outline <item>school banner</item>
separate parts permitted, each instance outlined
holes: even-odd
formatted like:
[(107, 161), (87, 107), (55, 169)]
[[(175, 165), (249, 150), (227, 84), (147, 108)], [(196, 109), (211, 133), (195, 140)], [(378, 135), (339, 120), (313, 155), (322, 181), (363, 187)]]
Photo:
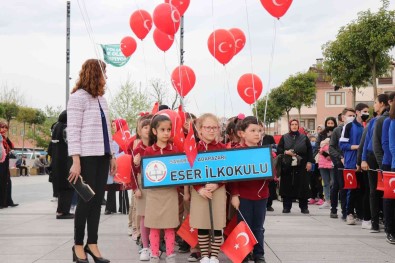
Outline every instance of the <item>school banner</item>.
[(213, 183), (243, 180), (269, 179), (273, 176), (271, 146), (265, 146), (263, 147), (255, 147), (206, 152), (198, 154), (193, 167), (191, 168), (185, 154), (154, 156), (143, 157), (142, 162), (143, 188), (148, 188), (183, 185)]
[(101, 46), (102, 48), (105, 62), (112, 65), (116, 67), (120, 67), (123, 66), (129, 61), (130, 57), (125, 57), (121, 51), (120, 48), (120, 44), (108, 44), (106, 45), (102, 44)]

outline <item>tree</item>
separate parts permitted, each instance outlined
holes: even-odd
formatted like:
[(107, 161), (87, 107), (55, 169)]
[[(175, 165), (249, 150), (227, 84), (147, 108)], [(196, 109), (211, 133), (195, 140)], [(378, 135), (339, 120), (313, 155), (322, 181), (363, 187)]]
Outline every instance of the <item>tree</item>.
[(174, 110), (178, 107), (178, 101), (179, 97), (178, 93), (173, 90), (175, 89), (170, 89), (168, 83), (158, 78), (155, 78), (150, 81), (150, 85), (153, 89), (154, 90), (150, 92), (150, 96), (152, 97), (155, 102), (159, 102), (159, 105), (167, 104), (169, 107)]
[[(269, 128), (270, 124), (280, 119), (283, 113), (283, 108), (279, 107), (280, 106), (276, 103), (275, 98), (271, 98), (271, 93), (267, 96), (263, 97), (263, 98), (258, 100), (256, 104), (256, 108), (255, 110), (255, 106), (253, 110), (254, 115), (258, 114), (258, 119), (263, 120), (261, 121), (265, 120), (265, 121), (265, 126)], [(266, 100), (268, 99), (267, 103), (266, 118), (266, 119), (265, 118), (265, 114)]]
[[(35, 142), (35, 146), (33, 150), (33, 157), (35, 154), (35, 149), (37, 145), (36, 128), (37, 125), (40, 125), (44, 123), (46, 119), (46, 115), (45, 114), (42, 110), (36, 109), (35, 112), (35, 116), (31, 123), (33, 126), (33, 141)], [(39, 137), (37, 138), (43, 139), (45, 139), (41, 137)]]
[(145, 91), (140, 90), (142, 89), (137, 89), (135, 83), (129, 80), (127, 80), (121, 87), (120, 91), (118, 92), (110, 103), (110, 110), (112, 118), (118, 118), (120, 117), (126, 120), (129, 126), (130, 131), (131, 130), (136, 127), (136, 123), (138, 116), (139, 112), (151, 110), (152, 105), (150, 103)]
[(19, 105), (23, 105), (24, 103), (25, 98), (20, 89), (16, 88), (17, 87), (9, 88), (9, 87), (7, 83), (3, 83), (1, 87), (0, 98), (0, 102), (3, 103), (7, 103)]
[(298, 109), (299, 117), (299, 122), (301, 119), (301, 108), (304, 104), (306, 106), (310, 106), (314, 103), (316, 92), (316, 77), (317, 75), (313, 72), (310, 71), (305, 73), (298, 73), (295, 75), (291, 75), (283, 84), (284, 88), (289, 94), (293, 100), (292, 105)]
[(6, 102), (4, 103), (0, 103), (0, 106), (3, 110), (3, 112), (1, 116), (2, 117), (6, 120), (8, 127), (10, 127), (10, 121), (18, 115), (19, 107), (17, 104), (13, 103)]
[(336, 86), (352, 86), (354, 95), (354, 105), (356, 89), (363, 86), (367, 86), (368, 83), (372, 83), (375, 97), (377, 97), (377, 86), (376, 79), (388, 71), (391, 61), (391, 56), (388, 54), (395, 45), (395, 10), (388, 11), (389, 0), (382, 0), (383, 5), (376, 14), (369, 10), (358, 13), (358, 18), (339, 30), (336, 40), (331, 42), (326, 43), (323, 47), (324, 63), (324, 68)]
[(269, 100), (272, 99), (275, 105), (280, 108), (280, 109), (282, 113), (286, 112), (288, 123), (289, 121), (289, 113), (294, 106), (294, 102), (293, 98), (284, 85), (282, 84), (277, 88), (273, 89), (270, 93)]
[(30, 124), (33, 123), (36, 118), (36, 109), (31, 108), (27, 107), (21, 107), (18, 112), (17, 119), (19, 122), (23, 123), (23, 134), (22, 138), (23, 142), (22, 148), (22, 152), (24, 151), (25, 133), (26, 127), (26, 123)]

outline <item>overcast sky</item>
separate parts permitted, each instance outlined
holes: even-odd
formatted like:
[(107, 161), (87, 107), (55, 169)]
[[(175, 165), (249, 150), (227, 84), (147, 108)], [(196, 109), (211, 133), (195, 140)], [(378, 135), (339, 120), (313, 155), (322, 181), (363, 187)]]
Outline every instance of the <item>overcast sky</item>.
[[(231, 116), (242, 112), (250, 116), (251, 108), (237, 95), (237, 81), (242, 74), (253, 72), (260, 76), (264, 84), (264, 93), (268, 91), (269, 77), (269, 68), (275, 23), (277, 36), (270, 79), (270, 88), (276, 87), (290, 75), (307, 70), (318, 58), (322, 57), (321, 46), (328, 41), (334, 39), (340, 27), (357, 18), (357, 12), (369, 9), (376, 11), (382, 3), (378, 0), (330, 0), (295, 0), (286, 14), (277, 23), (266, 11), (258, 0), (192, 0), (185, 16), (185, 64), (193, 69), (197, 78), (196, 85), (187, 97), (186, 110), (198, 114), (209, 112), (222, 116)], [(46, 105), (65, 107), (65, 93), (66, 1), (54, 0), (0, 0), (0, 84), (20, 89), (25, 96), (25, 101), (28, 106), (42, 108)], [(95, 58), (94, 45), (89, 37), (79, 6), (85, 5), (93, 32), (94, 43), (109, 44), (117, 44), (125, 36), (129, 35), (135, 37), (129, 26), (129, 17), (137, 8), (145, 9), (152, 14), (154, 7), (163, 1), (157, 0), (71, 0), (71, 88), (74, 85), (81, 65), (87, 58)], [(170, 72), (179, 64), (177, 42), (165, 55), (153, 44), (152, 31), (142, 43), (139, 39), (137, 50), (126, 65), (120, 68), (107, 66), (108, 86), (107, 99), (111, 100), (128, 76), (137, 83), (142, 83), (143, 89), (147, 80), (154, 78), (170, 81)], [(214, 29), (223, 28), (227, 29), (237, 27), (243, 30), (248, 40), (243, 50), (228, 63), (225, 70), (210, 54), (207, 48), (207, 38)], [(390, 8), (395, 9), (395, 1), (391, 1)], [(249, 27), (247, 22), (248, 13)]]

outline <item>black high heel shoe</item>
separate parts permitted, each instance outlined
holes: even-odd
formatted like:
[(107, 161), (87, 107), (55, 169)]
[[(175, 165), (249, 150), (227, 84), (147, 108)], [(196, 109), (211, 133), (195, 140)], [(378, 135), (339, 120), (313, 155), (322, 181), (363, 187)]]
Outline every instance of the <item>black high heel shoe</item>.
[(84, 248), (84, 251), (88, 254), (93, 258), (95, 263), (110, 263), (110, 260), (106, 259), (102, 257), (98, 257), (94, 255), (92, 251), (90, 249), (87, 243)]
[(73, 245), (72, 249), (73, 255), (73, 262), (80, 263), (89, 263), (88, 259), (87, 258), (83, 259), (78, 258), (75, 252), (75, 248)]

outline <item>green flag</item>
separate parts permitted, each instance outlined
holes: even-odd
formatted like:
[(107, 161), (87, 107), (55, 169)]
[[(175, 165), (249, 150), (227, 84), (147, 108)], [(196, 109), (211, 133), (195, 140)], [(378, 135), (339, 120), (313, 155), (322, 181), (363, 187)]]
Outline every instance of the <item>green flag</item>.
[(120, 49), (120, 45), (118, 44), (112, 44), (104, 45), (102, 44), (101, 46), (103, 50), (104, 59), (106, 63), (110, 64), (116, 67), (120, 67), (125, 65), (129, 60), (130, 57), (125, 57), (121, 51)]

